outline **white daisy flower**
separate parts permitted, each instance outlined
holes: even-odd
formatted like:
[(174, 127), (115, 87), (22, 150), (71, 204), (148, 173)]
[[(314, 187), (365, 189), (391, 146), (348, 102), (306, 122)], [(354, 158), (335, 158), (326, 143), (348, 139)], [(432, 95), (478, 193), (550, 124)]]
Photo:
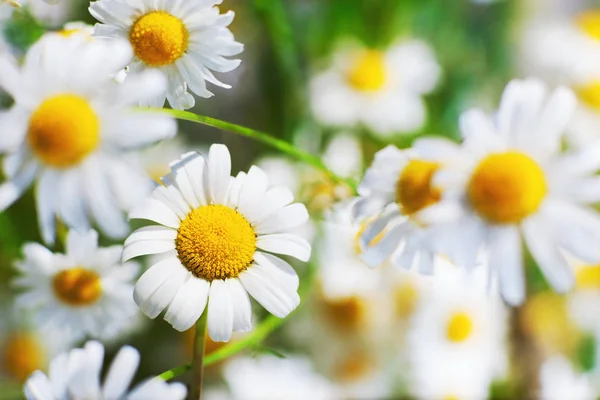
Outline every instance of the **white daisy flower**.
[[(431, 183), (433, 176), (445, 163), (451, 161), (452, 157), (435, 151), (430, 151), (428, 147), (429, 139), (424, 139), (411, 150), (400, 150), (391, 145), (376, 153), (373, 163), (366, 173), (358, 189), (361, 198), (355, 203), (353, 212), (356, 219), (363, 222), (364, 228), (359, 241), (360, 246), (363, 252), (360, 257), (368, 266), (377, 267), (389, 259), (393, 265), (409, 269), (415, 264), (421, 273), (429, 274), (433, 273), (435, 251), (429, 246), (438, 232), (424, 224), (419, 215), (439, 201), (442, 195), (441, 190)], [(442, 146), (457, 151), (458, 146), (446, 140), (430, 139)]]
[(507, 320), (508, 315), (497, 292), (490, 293), (487, 286), (487, 271), (482, 268), (473, 269), (470, 274), (441, 258), (436, 258), (437, 273), (431, 280), (431, 289), (423, 293), (410, 324), (406, 342), (409, 364), (409, 375), (413, 393), (420, 398), (435, 399), (457, 398), (476, 399), (487, 398), (487, 391), (494, 378), (504, 377), (508, 369), (506, 342)]
[(188, 87), (194, 93), (202, 97), (210, 97), (214, 95), (206, 88), (206, 82), (225, 88), (231, 88), (214, 77), (213, 72), (228, 72), (238, 67), (241, 61), (237, 59), (232, 60), (224, 57), (237, 55), (243, 51), (243, 45), (235, 41), (227, 26), (232, 22), (235, 14), (231, 11), (221, 15), (215, 4), (220, 4), (223, 0), (167, 0), (158, 2), (151, 0), (99, 0), (91, 3), (90, 12), (99, 22), (95, 28), (95, 36), (105, 38), (123, 38), (129, 41), (134, 55), (128, 68), (131, 74), (148, 69), (158, 70), (169, 80), (168, 88), (150, 100), (144, 100), (144, 104), (162, 107), (166, 97), (173, 108), (186, 109), (193, 107), (195, 102), (194, 97), (187, 92)]
[(29, 400), (176, 400), (183, 400), (187, 393), (186, 387), (180, 383), (169, 383), (159, 378), (154, 378), (146, 380), (129, 391), (128, 390), (140, 363), (140, 355), (137, 350), (129, 346), (122, 347), (113, 360), (101, 385), (100, 382), (105, 349), (101, 343), (94, 341), (90, 341), (81, 349), (74, 349), (59, 355), (52, 360), (47, 375), (40, 371), (36, 371), (27, 381), (24, 388), (25, 397)]
[(490, 270), (498, 278), (500, 290), (506, 301), (512, 304), (520, 304), (525, 296), (522, 240), (525, 244), (555, 291), (564, 292), (573, 286), (574, 274), (563, 254), (563, 250), (591, 264), (600, 262), (600, 216), (587, 205), (600, 201), (600, 187), (594, 173), (600, 168), (599, 145), (593, 145), (575, 152), (561, 153), (561, 141), (566, 127), (576, 106), (575, 95), (569, 90), (561, 87), (548, 96), (544, 84), (536, 80), (512, 81), (505, 90), (497, 116), (493, 120), (478, 110), (472, 110), (462, 115), (461, 126), (464, 142), (459, 153), (444, 144), (428, 143), (432, 151), (450, 153), (455, 161), (435, 176), (435, 184), (443, 188), (443, 200), (423, 212), (425, 221), (454, 224), (449, 234), (439, 241), (442, 251), (457, 260), (473, 259), (482, 251), (488, 256)]
[(5, 153), (4, 170), (9, 180), (0, 186), (0, 210), (6, 209), (35, 181), (38, 220), (44, 241), (52, 244), (55, 236), (55, 220), (57, 216), (70, 227), (82, 232), (88, 231), (93, 220), (109, 237), (120, 238), (129, 233), (129, 227), (121, 210), (127, 211), (151, 190), (151, 183), (140, 166), (127, 155), (133, 150), (172, 136), (176, 133), (176, 124), (170, 116), (137, 111), (134, 106), (141, 100), (149, 98), (166, 86), (162, 77), (150, 72), (119, 86), (111, 77), (125, 66), (130, 54), (128, 46), (121, 42), (90, 41), (85, 35), (72, 35), (66, 40), (62, 35), (48, 35), (30, 49), (21, 70), (5, 59), (0, 60), (0, 86), (14, 98), (16, 104), (0, 115), (0, 124), (4, 132), (0, 140), (0, 152)]
[(124, 261), (142, 255), (164, 253), (164, 259), (150, 268), (138, 281), (135, 288), (134, 299), (146, 315), (154, 319), (166, 308), (165, 318), (176, 330), (183, 331), (194, 325), (206, 307), (208, 314), (208, 331), (213, 341), (228, 341), (233, 331), (247, 331), (251, 329), (251, 308), (248, 293), (273, 315), (283, 318), (296, 308), (300, 301), (297, 291), (299, 280), (293, 268), (285, 261), (270, 252), (292, 256), (303, 261), (308, 261), (311, 251), (310, 243), (300, 237), (286, 231), (307, 222), (308, 214), (304, 205), (293, 202), (293, 194), (284, 187), (268, 188), (268, 178), (260, 168), (252, 167), (247, 174), (242, 172), (236, 178), (230, 177), (231, 163), (229, 151), (224, 145), (212, 145), (207, 160), (197, 153), (188, 153), (171, 166), (172, 173), (162, 178), (164, 186), (158, 187), (148, 199), (130, 214), (131, 218), (151, 220), (159, 224), (137, 229), (125, 242)]
[[(228, 361), (224, 368), (224, 376), (229, 388), (230, 395), (224, 397), (242, 400), (275, 400), (279, 399), (296, 400), (310, 399), (321, 400), (327, 400), (340, 398), (336, 386), (315, 372), (309, 360), (298, 356), (291, 356), (283, 359), (272, 356), (261, 356), (257, 358), (236, 358)], [(223, 399), (222, 395), (207, 393), (206, 399), (211, 400)]]
[(561, 400), (567, 398), (581, 400), (593, 400), (597, 399), (600, 393), (594, 386), (592, 376), (580, 373), (574, 370), (570, 362), (562, 356), (554, 356), (543, 363), (540, 373), (540, 391), (539, 395), (541, 400)]
[(312, 112), (320, 122), (327, 125), (353, 127), (359, 124), (364, 124), (376, 134), (386, 137), (398, 133), (412, 132), (421, 128), (426, 119), (426, 108), (422, 96), (432, 91), (435, 87), (440, 76), (441, 70), (429, 45), (419, 40), (406, 40), (398, 43), (383, 51), (356, 47), (341, 48), (335, 55), (333, 65), (327, 70), (316, 75), (310, 83), (310, 96)]
[(41, 332), (59, 332), (67, 341), (74, 342), (87, 337), (109, 339), (129, 329), (137, 310), (132, 298), (133, 282), (139, 271), (139, 265), (133, 262), (121, 263), (122, 246), (98, 247), (98, 234), (94, 231), (81, 235), (72, 230), (68, 233), (65, 254), (53, 253), (38, 243), (28, 243), (23, 248), (25, 259), (16, 263), (16, 267), (22, 275), (14, 280), (13, 284), (24, 291), (15, 299), (19, 308), (33, 312), (34, 322)]

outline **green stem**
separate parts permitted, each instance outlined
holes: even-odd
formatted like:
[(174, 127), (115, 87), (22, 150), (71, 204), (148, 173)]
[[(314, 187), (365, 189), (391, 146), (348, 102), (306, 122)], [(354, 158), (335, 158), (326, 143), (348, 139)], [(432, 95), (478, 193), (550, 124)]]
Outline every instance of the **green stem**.
[(208, 315), (208, 305), (202, 315), (196, 324), (196, 332), (194, 346), (194, 354), (191, 367), (193, 371), (193, 379), (192, 388), (189, 392), (188, 396), (189, 400), (196, 400), (201, 399), (203, 374), (205, 362), (204, 358)]
[(356, 183), (351, 179), (339, 177), (328, 168), (321, 159), (309, 153), (301, 151), (286, 141), (278, 139), (266, 133), (242, 126), (206, 116), (196, 114), (187, 111), (168, 109), (154, 110), (155, 111), (163, 112), (171, 115), (178, 119), (197, 123), (231, 132), (254, 139), (283, 152), (322, 171), (327, 177), (336, 183), (346, 184), (356, 191)]

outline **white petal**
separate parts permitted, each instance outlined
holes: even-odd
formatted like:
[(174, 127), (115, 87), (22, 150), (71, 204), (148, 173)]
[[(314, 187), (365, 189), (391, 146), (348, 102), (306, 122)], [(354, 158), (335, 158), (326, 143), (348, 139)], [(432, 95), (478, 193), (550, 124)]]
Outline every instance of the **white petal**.
[(367, 248), (367, 250), (359, 256), (361, 260), (371, 267), (376, 267), (382, 264), (385, 260), (389, 258), (394, 251), (399, 248), (402, 241), (410, 231), (409, 223), (403, 223), (393, 227), (378, 243)]
[(245, 213), (246, 218), (253, 224), (265, 219), (270, 215), (278, 210), (291, 203), (294, 199), (292, 192), (286, 187), (279, 186), (269, 189), (259, 203), (254, 206), (251, 212)]
[(31, 162), (10, 180), (0, 185), (0, 212), (6, 209), (15, 202), (32, 183), (37, 173), (37, 164)]
[[(189, 271), (183, 266), (179, 265), (179, 268), (173, 268), (170, 275), (158, 287), (152, 294), (141, 303), (137, 303), (140, 308), (149, 318), (153, 319), (157, 317), (171, 302), (180, 288), (183, 286), (188, 279), (194, 279)], [(137, 299), (136, 293), (134, 291), (134, 299)]]
[(299, 203), (295, 203), (284, 207), (270, 215), (263, 221), (256, 224), (255, 231), (259, 234), (266, 234), (286, 231), (299, 226), (307, 222), (309, 218), (308, 212), (305, 206)]
[(145, 240), (141, 241), (138, 241), (126, 244), (123, 251), (122, 259), (124, 262), (136, 257), (146, 255), (162, 253), (175, 249), (175, 242), (168, 240)]
[(166, 204), (154, 198), (147, 198), (142, 204), (134, 209), (129, 215), (129, 219), (143, 219), (153, 221), (171, 228), (179, 229), (180, 220), (173, 210)]
[(225, 145), (218, 144), (214, 144), (210, 147), (208, 161), (208, 185), (212, 202), (215, 204), (224, 204), (227, 200), (227, 193), (229, 186), (229, 179), (231, 175), (231, 159), (229, 151)]
[(74, 230), (68, 232), (66, 247), (67, 253), (74, 261), (79, 263), (87, 261), (95, 254), (98, 247), (98, 233), (93, 230), (89, 230), (88, 232), (80, 234)]
[(174, 241), (177, 236), (177, 230), (172, 229), (167, 227), (153, 225), (140, 228), (135, 231), (125, 240), (124, 244), (127, 245), (136, 242), (151, 240), (154, 241)]
[(121, 399), (126, 392), (137, 370), (140, 360), (140, 355), (138, 351), (132, 347), (124, 345), (115, 357), (108, 372), (104, 381), (103, 390), (103, 398), (108, 400), (113, 399)]
[(284, 286), (278, 286), (276, 282), (270, 277), (251, 267), (240, 274), (239, 278), (242, 284), (249, 294), (269, 312), (279, 318), (284, 318), (299, 305), (300, 299), (297, 292), (292, 290)]
[(517, 306), (523, 302), (525, 298), (525, 281), (523, 265), (522, 242), (518, 228), (512, 227), (496, 227), (491, 230), (490, 235), (489, 266), (492, 273), (497, 274), (499, 281), (500, 292), (507, 303), (513, 306)]
[(544, 274), (551, 286), (558, 292), (564, 293), (572, 288), (574, 284), (574, 274), (568, 263), (560, 252), (552, 236), (552, 232), (544, 222), (542, 218), (531, 217), (522, 224), (524, 237), (530, 252)]
[(56, 400), (54, 393), (54, 388), (52, 384), (46, 375), (40, 371), (35, 371), (28, 379), (24, 387), (24, 392), (27, 400)]
[(226, 282), (229, 288), (233, 310), (233, 331), (238, 332), (249, 332), (252, 328), (251, 318), (252, 316), (251, 304), (249, 296), (239, 280), (240, 279), (227, 279)]
[(208, 328), (209, 334), (212, 340), (218, 342), (226, 342), (230, 339), (233, 329), (233, 304), (230, 292), (229, 287), (225, 281), (219, 279), (212, 281), (209, 295), (208, 314)]
[(258, 237), (256, 245), (260, 249), (271, 252), (280, 254), (289, 255), (296, 258), (301, 261), (307, 261), (310, 259), (311, 251), (310, 243), (300, 236), (293, 234), (274, 234), (270, 235), (263, 235)]
[(39, 224), (42, 237), (45, 243), (49, 244), (53, 244), (55, 239), (56, 223), (55, 215), (57, 207), (57, 197), (56, 188), (58, 185), (58, 178), (56, 173), (51, 170), (44, 170), (41, 174), (36, 187), (36, 206)]
[(278, 257), (270, 254), (257, 251), (254, 256), (254, 260), (260, 267), (262, 269), (274, 277), (283, 284), (288, 285), (293, 290), (297, 290), (299, 286), (299, 278), (296, 272), (290, 264)]
[(192, 276), (177, 292), (165, 314), (164, 319), (172, 325), (174, 329), (182, 332), (192, 327), (200, 317), (206, 308), (210, 286), (210, 282)]
[(559, 87), (553, 93), (547, 103), (540, 117), (539, 135), (541, 140), (538, 144), (547, 153), (554, 153), (560, 148), (562, 135), (564, 134), (566, 128), (572, 117), (577, 106), (577, 100), (575, 94), (569, 89), (565, 87)]
[(133, 296), (135, 301), (138, 306), (146, 301), (169, 277), (180, 269), (186, 269), (181, 264), (179, 260), (175, 255), (171, 257), (160, 261), (152, 266), (140, 277), (135, 286)]
[(268, 187), (268, 178), (265, 172), (258, 167), (252, 166), (244, 179), (239, 194), (238, 209), (244, 216), (255, 209), (260, 204), (256, 204), (263, 201), (263, 198)]

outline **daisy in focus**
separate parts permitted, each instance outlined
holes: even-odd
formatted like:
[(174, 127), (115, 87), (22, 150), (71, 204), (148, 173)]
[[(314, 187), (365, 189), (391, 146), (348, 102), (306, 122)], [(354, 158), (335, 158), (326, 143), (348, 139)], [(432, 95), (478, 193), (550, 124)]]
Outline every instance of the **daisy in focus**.
[(14, 98), (14, 106), (0, 114), (0, 125), (4, 133), (0, 140), (0, 152), (5, 153), (4, 168), (8, 180), (0, 186), (0, 210), (6, 209), (35, 181), (38, 221), (44, 242), (54, 243), (57, 216), (68, 226), (82, 232), (88, 231), (94, 221), (105, 235), (115, 238), (124, 237), (130, 230), (122, 210), (128, 211), (151, 190), (151, 182), (138, 164), (129, 154), (134, 150), (173, 136), (176, 132), (176, 124), (169, 116), (140, 112), (134, 109), (135, 104), (154, 95), (166, 85), (162, 77), (150, 72), (119, 86), (111, 77), (125, 66), (130, 55), (129, 47), (123, 42), (90, 41), (86, 35), (70, 35), (67, 39), (61, 35), (49, 34), (31, 48), (21, 69), (5, 59), (0, 60), (0, 86)]
[(193, 107), (195, 103), (194, 97), (188, 92), (188, 88), (198, 96), (207, 98), (213, 95), (207, 88), (207, 81), (222, 88), (231, 88), (214, 77), (213, 72), (229, 72), (238, 67), (241, 61), (237, 59), (229, 59), (225, 57), (237, 55), (243, 51), (243, 45), (235, 41), (232, 34), (227, 27), (233, 20), (235, 14), (231, 11), (221, 15), (215, 5), (220, 4), (223, 0), (193, 0), (156, 2), (151, 0), (99, 0), (91, 3), (89, 11), (99, 22), (95, 27), (95, 36), (101, 38), (122, 38), (128, 41), (133, 52), (128, 68), (128, 75), (133, 76), (141, 71), (150, 69), (158, 71), (168, 79), (168, 87), (152, 98), (142, 101), (143, 105), (162, 107), (166, 98), (172, 108), (185, 109)]
[(68, 233), (65, 254), (53, 253), (38, 243), (27, 243), (23, 249), (25, 258), (15, 264), (21, 275), (13, 280), (13, 285), (23, 290), (16, 300), (17, 307), (31, 312), (36, 326), (42, 334), (59, 334), (67, 342), (71, 343), (88, 337), (106, 339), (110, 339), (130, 329), (132, 321), (137, 313), (137, 308), (132, 298), (133, 282), (139, 271), (139, 265), (133, 262), (121, 263), (122, 246), (98, 247), (98, 235), (94, 230), (82, 235), (72, 230)]
[[(401, 150), (391, 145), (379, 151), (358, 188), (360, 198), (354, 205), (353, 216), (363, 227), (358, 243), (362, 253), (359, 257), (369, 266), (376, 267), (388, 260), (395, 266), (409, 269), (415, 266), (422, 273), (429, 274), (433, 273), (435, 252), (431, 245), (436, 232), (423, 221), (420, 215), (427, 211), (429, 207), (438, 203), (442, 196), (442, 191), (433, 182), (434, 174), (446, 163), (452, 161), (453, 153), (445, 154), (429, 147), (430, 139), (423, 139), (410, 150)], [(442, 148), (457, 151), (458, 146), (447, 140), (431, 139)]]
[(326, 125), (352, 127), (362, 124), (369, 128), (373, 133), (382, 137), (388, 137), (398, 133), (408, 133), (418, 130), (425, 123), (427, 112), (422, 96), (432, 91), (438, 82), (441, 72), (432, 50), (426, 43), (418, 40), (407, 40), (393, 45), (384, 51), (353, 46), (343, 47), (335, 54), (332, 67), (314, 76), (310, 84), (310, 100), (313, 113), (318, 121)]
[(293, 194), (282, 186), (269, 188), (267, 175), (255, 165), (248, 173), (240, 172), (235, 178), (231, 176), (231, 157), (225, 145), (211, 145), (207, 160), (198, 153), (189, 153), (171, 165), (171, 173), (161, 179), (164, 185), (156, 188), (151, 196), (130, 214), (130, 218), (150, 220), (158, 224), (138, 229), (127, 238), (123, 255), (124, 261), (142, 255), (161, 254), (164, 258), (145, 272), (136, 284), (134, 298), (137, 304), (148, 317), (155, 318), (166, 308), (164, 319), (177, 330), (185, 331), (194, 325), (205, 309), (208, 314), (208, 331), (213, 341), (228, 341), (233, 331), (249, 331), (251, 327), (251, 305), (248, 293), (268, 311), (279, 318), (284, 318), (299, 305), (300, 299), (297, 292), (299, 280), (295, 271), (286, 261), (270, 253), (288, 255), (305, 262), (310, 258), (311, 246), (306, 240), (288, 231), (307, 222), (308, 214), (304, 205), (293, 202)]
[(521, 303), (525, 296), (523, 241), (552, 287), (560, 293), (568, 290), (574, 285), (574, 274), (562, 250), (591, 264), (600, 262), (600, 217), (589, 205), (600, 201), (600, 187), (594, 174), (600, 168), (599, 145), (592, 144), (581, 150), (561, 153), (561, 141), (576, 105), (575, 95), (563, 86), (548, 94), (544, 84), (536, 80), (511, 81), (505, 90), (496, 118), (492, 119), (479, 110), (472, 110), (462, 114), (460, 123), (464, 142), (457, 155), (457, 148), (450, 148), (444, 143), (429, 142), (432, 151), (444, 152), (455, 160), (435, 176), (435, 184), (443, 188), (442, 200), (427, 210), (429, 221), (454, 225), (448, 232), (460, 232), (460, 236), (450, 233), (440, 241), (441, 251), (455, 259), (475, 258), (482, 252), (488, 257), (490, 271), (499, 281), (499, 289), (505, 300), (513, 305)]
[(94, 341), (90, 341), (81, 349), (74, 349), (56, 356), (51, 363), (47, 375), (41, 371), (37, 371), (30, 376), (25, 385), (24, 392), (27, 400), (78, 400), (82, 399), (91, 400), (183, 400), (187, 393), (186, 387), (180, 383), (169, 383), (159, 378), (149, 379), (129, 390), (130, 385), (135, 375), (140, 362), (140, 355), (137, 350), (129, 346), (125, 346), (120, 349), (107, 371), (102, 385), (100, 381), (105, 350), (101, 343)]

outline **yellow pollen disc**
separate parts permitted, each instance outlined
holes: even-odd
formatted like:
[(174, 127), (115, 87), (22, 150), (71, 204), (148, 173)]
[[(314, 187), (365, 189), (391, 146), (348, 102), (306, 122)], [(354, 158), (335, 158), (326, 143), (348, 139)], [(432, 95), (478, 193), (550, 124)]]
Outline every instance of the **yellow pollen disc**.
[(466, 340), (471, 336), (473, 329), (473, 323), (470, 316), (466, 313), (462, 312), (457, 312), (452, 315), (448, 321), (446, 329), (446, 335), (447, 339), (453, 342), (458, 343), (462, 342)]
[(579, 15), (576, 22), (580, 29), (587, 35), (593, 39), (600, 40), (600, 10), (590, 10)]
[(588, 266), (581, 268), (576, 271), (576, 276), (577, 288), (580, 289), (595, 290), (600, 291), (600, 265), (596, 266)]
[(157, 67), (171, 64), (183, 56), (188, 46), (189, 33), (186, 27), (180, 19), (164, 11), (154, 11), (142, 16), (135, 21), (128, 36), (136, 56), (145, 63), (151, 66)]
[(490, 222), (500, 224), (517, 223), (537, 210), (547, 193), (547, 187), (544, 173), (538, 164), (528, 156), (519, 152), (512, 151), (508, 152), (493, 154), (484, 159), (475, 169), (468, 184), (468, 196), (472, 206), (479, 215)]
[(579, 98), (586, 104), (590, 107), (600, 111), (600, 81), (593, 81), (587, 85), (578, 88), (577, 91)]
[(94, 303), (99, 299), (102, 294), (102, 288), (100, 278), (96, 272), (79, 267), (64, 270), (56, 274), (53, 279), (53, 288), (56, 295), (60, 300), (69, 305), (74, 306), (86, 306)]
[(410, 215), (438, 202), (441, 198), (441, 192), (439, 189), (432, 187), (431, 182), (435, 173), (441, 166), (437, 163), (420, 160), (411, 160), (402, 171), (396, 185), (396, 202), (401, 205), (404, 213)]
[(334, 373), (337, 378), (345, 382), (351, 382), (359, 380), (367, 375), (372, 369), (372, 361), (367, 353), (363, 351), (360, 351), (355, 354), (350, 354), (344, 357), (336, 364)]
[(27, 139), (33, 153), (47, 165), (57, 168), (66, 168), (78, 164), (91, 152), (97, 147), (100, 137), (100, 128), (99, 119), (87, 100), (76, 95), (64, 94), (48, 98), (34, 111), (30, 118)]
[(196, 276), (209, 281), (236, 277), (251, 265), (256, 249), (256, 235), (250, 223), (238, 212), (226, 206), (220, 205), (209, 205), (200, 207), (190, 212), (181, 223), (176, 240), (176, 247), (180, 261), (189, 270)]
[(328, 322), (334, 326), (343, 330), (354, 330), (362, 326), (366, 318), (366, 304), (358, 297), (354, 296), (343, 299), (332, 300), (326, 299), (323, 303), (323, 309)]
[(16, 334), (9, 337), (3, 346), (2, 355), (2, 365), (5, 372), (19, 382), (24, 382), (34, 371), (44, 369), (46, 359), (43, 347), (33, 335), (27, 334)]
[(385, 84), (387, 75), (384, 57), (382, 52), (374, 50), (368, 50), (358, 57), (347, 73), (347, 79), (350, 85), (355, 89), (359, 91), (370, 92), (374, 92), (382, 89)]

